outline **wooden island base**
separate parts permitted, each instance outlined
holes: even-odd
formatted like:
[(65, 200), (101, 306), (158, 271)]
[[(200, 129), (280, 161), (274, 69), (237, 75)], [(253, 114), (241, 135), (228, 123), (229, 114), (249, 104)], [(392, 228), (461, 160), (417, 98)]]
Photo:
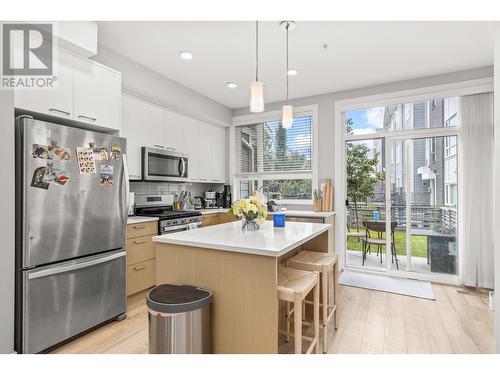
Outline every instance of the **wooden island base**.
[(277, 294), (277, 275), (279, 263), (302, 250), (329, 252), (328, 230), (279, 257), (259, 255), (164, 243), (156, 243), (156, 285), (167, 283), (195, 285), (212, 291), (214, 296), (212, 308), (212, 352), (217, 353), (231, 353), (235, 354), (252, 353), (265, 353), (274, 354), (278, 352), (278, 320), (279, 314)]

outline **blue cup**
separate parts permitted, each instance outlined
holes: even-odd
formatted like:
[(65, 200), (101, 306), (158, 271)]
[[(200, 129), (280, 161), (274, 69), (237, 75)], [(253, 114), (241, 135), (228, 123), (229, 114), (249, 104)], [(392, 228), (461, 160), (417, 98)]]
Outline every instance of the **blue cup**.
[(285, 227), (285, 214), (283, 213), (274, 213), (273, 216), (273, 221), (274, 227), (280, 228)]

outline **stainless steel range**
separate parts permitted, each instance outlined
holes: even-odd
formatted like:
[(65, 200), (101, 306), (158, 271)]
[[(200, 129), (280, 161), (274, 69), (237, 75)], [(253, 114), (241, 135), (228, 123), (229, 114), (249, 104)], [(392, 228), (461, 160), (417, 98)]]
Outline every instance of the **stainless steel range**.
[(173, 211), (173, 195), (160, 195), (138, 194), (136, 197), (136, 216), (143, 216), (158, 217), (158, 234), (164, 234), (194, 229), (201, 227), (202, 223), (202, 216), (200, 212), (196, 211)]

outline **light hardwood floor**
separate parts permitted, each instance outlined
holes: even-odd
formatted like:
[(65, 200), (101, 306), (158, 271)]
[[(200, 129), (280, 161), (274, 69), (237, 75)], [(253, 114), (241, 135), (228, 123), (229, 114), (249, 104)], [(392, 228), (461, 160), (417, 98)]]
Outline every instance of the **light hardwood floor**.
[[(487, 308), (487, 293), (476, 290), (437, 284), (433, 284), (436, 301), (432, 301), (405, 296), (344, 286), (340, 286), (339, 305), (339, 328), (334, 332), (330, 329), (329, 342), (329, 352), (342, 354), (371, 353), (494, 353), (493, 314)], [(128, 298), (128, 318), (123, 321), (110, 323), (56, 349), (51, 353), (148, 353), (147, 309), (145, 303), (145, 292), (141, 292)]]

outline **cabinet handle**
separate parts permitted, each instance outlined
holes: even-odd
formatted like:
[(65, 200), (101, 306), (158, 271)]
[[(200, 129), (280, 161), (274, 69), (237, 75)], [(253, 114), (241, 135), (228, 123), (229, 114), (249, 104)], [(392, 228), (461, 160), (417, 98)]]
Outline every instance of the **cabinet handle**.
[(54, 108), (49, 108), (49, 111), (52, 112), (60, 113), (65, 115), (68, 116), (72, 113), (65, 111)]
[(144, 265), (143, 265), (141, 266), (134, 267), (134, 270), (139, 271), (137, 270), (141, 270), (147, 267)]
[(132, 228), (137, 229), (144, 229), (147, 227), (144, 225), (140, 225), (142, 226), (135, 226)]
[(134, 244), (142, 244), (148, 242), (145, 240), (138, 240), (134, 241)]
[(95, 122), (97, 119), (95, 118), (83, 115), (78, 115), (78, 118), (91, 120), (91, 121)]
[(167, 150), (176, 151), (176, 149), (172, 147), (166, 147)]

